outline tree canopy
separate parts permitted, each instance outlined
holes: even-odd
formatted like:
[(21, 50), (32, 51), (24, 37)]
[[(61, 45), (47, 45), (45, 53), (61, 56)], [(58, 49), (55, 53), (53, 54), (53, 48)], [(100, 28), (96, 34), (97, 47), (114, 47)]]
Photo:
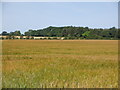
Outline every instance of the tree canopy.
[[(31, 29), (25, 32), (24, 33), (25, 36), (35, 36), (50, 37), (66, 37), (66, 39), (118, 39), (120, 37), (119, 34), (120, 29), (118, 29), (114, 27), (106, 29), (98, 28), (94, 28), (94, 29), (86, 27), (79, 27), (71, 26), (57, 27), (49, 26), (49, 27), (37, 30), (33, 30)], [(8, 33), (5, 31), (1, 33), (3, 34), (1, 35), (11, 35), (18, 36), (22, 35), (20, 31), (17, 31)]]

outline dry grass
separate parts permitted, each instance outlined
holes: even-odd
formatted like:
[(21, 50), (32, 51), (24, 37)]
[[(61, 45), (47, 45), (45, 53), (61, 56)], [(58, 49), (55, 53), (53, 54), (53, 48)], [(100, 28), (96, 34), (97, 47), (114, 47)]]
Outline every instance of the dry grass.
[(2, 84), (3, 82), (3, 88), (39, 88), (43, 87), (50, 88), (60, 88), (65, 87), (74, 88), (84, 88), (82, 87), (89, 88), (114, 88), (118, 87), (118, 41), (116, 40), (4, 40), (3, 43), (3, 79)]

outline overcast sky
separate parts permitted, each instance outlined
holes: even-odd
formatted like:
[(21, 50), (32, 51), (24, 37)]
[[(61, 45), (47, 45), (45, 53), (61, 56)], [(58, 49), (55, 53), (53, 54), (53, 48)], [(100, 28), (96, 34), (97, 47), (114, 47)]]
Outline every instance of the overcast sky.
[(114, 27), (112, 26), (118, 27), (118, 3), (116, 2), (75, 2), (77, 3), (69, 2), (43, 2), (4, 2), (3, 5), (3, 14), (2, 12), (3, 18), (3, 30), (8, 31), (8, 32), (18, 30), (22, 31), (22, 33), (30, 29), (39, 29), (44, 28), (50, 26), (80, 26), (94, 28), (107, 28)]

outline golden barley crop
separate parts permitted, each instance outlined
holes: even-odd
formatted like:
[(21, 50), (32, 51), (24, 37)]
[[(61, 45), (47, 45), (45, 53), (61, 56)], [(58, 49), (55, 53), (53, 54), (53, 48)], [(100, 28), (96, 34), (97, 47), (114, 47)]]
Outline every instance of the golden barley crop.
[(2, 40), (3, 44), (2, 49), (3, 50), (2, 57), (2, 69), (3, 73), (2, 78), (2, 82), (3, 88), (64, 88), (117, 88), (118, 86), (118, 41), (116, 40)]

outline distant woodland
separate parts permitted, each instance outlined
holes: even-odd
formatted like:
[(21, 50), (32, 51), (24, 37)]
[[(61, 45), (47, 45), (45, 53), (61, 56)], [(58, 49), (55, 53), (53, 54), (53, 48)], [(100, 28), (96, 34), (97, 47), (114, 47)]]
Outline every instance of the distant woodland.
[(9, 36), (29, 36), (44, 37), (65, 37), (65, 39), (116, 39), (120, 38), (120, 32), (119, 34), (120, 29), (118, 29), (114, 27), (107, 29), (97, 28), (95, 29), (94, 27), (94, 29), (86, 27), (79, 27), (71, 26), (57, 27), (49, 26), (49, 27), (42, 29), (37, 30), (33, 30), (31, 29), (25, 32), (23, 33), (25, 34), (21, 34), (20, 30), (19, 30), (12, 32), (8, 33), (7, 31), (4, 31), (0, 34), (4, 36), (6, 35)]

